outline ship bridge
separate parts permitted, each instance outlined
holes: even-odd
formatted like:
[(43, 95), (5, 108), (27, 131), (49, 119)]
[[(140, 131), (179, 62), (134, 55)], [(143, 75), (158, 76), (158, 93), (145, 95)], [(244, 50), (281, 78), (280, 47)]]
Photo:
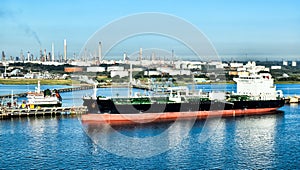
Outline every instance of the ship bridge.
[(261, 100), (274, 100), (278, 97), (282, 97), (282, 93), (279, 93), (274, 85), (274, 80), (271, 75), (270, 73), (261, 73), (259, 74), (255, 74), (247, 76), (242, 76), (233, 79), (237, 84), (237, 94), (240, 95), (247, 95), (253, 97), (254, 99)]

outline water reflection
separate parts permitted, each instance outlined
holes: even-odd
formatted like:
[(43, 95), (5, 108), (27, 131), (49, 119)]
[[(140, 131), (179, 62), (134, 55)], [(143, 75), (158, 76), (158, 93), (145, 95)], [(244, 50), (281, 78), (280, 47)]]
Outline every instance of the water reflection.
[(282, 112), (277, 112), (277, 114), (266, 115), (260, 116), (252, 116), (240, 118), (236, 119), (236, 123), (234, 134), (234, 141), (236, 148), (236, 152), (234, 152), (237, 158), (237, 163), (243, 165), (243, 162), (247, 162), (247, 168), (254, 167), (258, 165), (264, 166), (265, 168), (272, 167), (272, 163), (274, 162), (275, 157), (274, 152), (275, 154), (275, 149), (274, 144), (276, 140), (275, 139), (277, 133), (277, 129), (276, 129), (278, 121), (281, 121), (282, 117)]
[[(281, 109), (286, 112), (270, 115), (262, 115), (220, 119), (219, 123), (213, 122), (208, 127), (215, 130), (214, 124), (218, 126), (214, 133), (205, 142), (199, 143), (199, 137), (204, 131), (205, 120), (197, 121), (184, 139), (177, 145), (163, 153), (149, 158), (141, 159), (136, 159), (115, 155), (104, 150), (97, 144), (90, 139), (82, 129), (79, 121), (70, 117), (36, 118), (17, 118), (0, 121), (0, 166), (9, 169), (37, 169), (41, 167), (46, 167), (50, 169), (120, 169), (125, 167), (135, 169), (156, 169), (160, 168), (179, 169), (251, 169), (285, 169), (297, 169), (299, 166), (300, 141), (299, 143), (299, 116), (298, 107), (292, 109), (288, 104)], [(172, 140), (177, 141), (191, 122), (182, 122), (175, 127), (172, 123), (154, 124), (139, 126), (113, 127), (114, 131), (104, 128), (103, 132), (98, 132), (100, 128), (86, 127), (89, 133), (102, 134), (98, 139), (102, 136), (104, 142), (108, 145), (117, 146), (125, 152), (131, 152), (130, 145), (141, 145), (143, 152), (137, 152), (133, 150), (133, 154), (151, 153), (153, 147), (165, 146), (160, 143), (165, 141), (167, 146), (172, 145)], [(163, 133), (166, 135), (154, 141), (141, 143), (138, 141), (132, 140), (127, 143), (113, 136), (117, 133), (124, 135), (131, 138), (137, 138), (141, 141), (146, 140), (153, 136), (158, 136), (164, 132), (167, 128), (172, 128), (173, 132)]]
[[(277, 132), (276, 128), (278, 121), (282, 121), (283, 115), (281, 111), (276, 114), (257, 116), (252, 116), (218, 119), (209, 119), (205, 121), (197, 121), (195, 125), (193, 121), (179, 121), (176, 123), (162, 123), (112, 127), (107, 124), (98, 125), (92, 124), (84, 124), (87, 133), (93, 141), (103, 149), (111, 153), (127, 157), (140, 157), (138, 158), (153, 156), (162, 153), (171, 149), (168, 153), (168, 159), (176, 162), (186, 150), (191, 150), (190, 143), (183, 140), (187, 138), (193, 142), (198, 141), (198, 146), (205, 150), (206, 154), (214, 155), (217, 161), (226, 161), (228, 156), (236, 157), (237, 163), (252, 161), (248, 165), (264, 164), (262, 165), (270, 166), (274, 160), (274, 147), (275, 137)], [(203, 140), (203, 135), (207, 135), (206, 140)], [(228, 151), (228, 147), (233, 150)], [(217, 167), (219, 168), (227, 168), (226, 167)], [(258, 156), (260, 159), (256, 160)]]
[(106, 124), (97, 125), (93, 124), (84, 124), (87, 133), (93, 141), (97, 144), (103, 149), (111, 153), (118, 155), (127, 157), (140, 158), (144, 158), (154, 156), (162, 153), (178, 145), (188, 134), (194, 123), (194, 120), (189, 121), (188, 120), (184, 121), (177, 121), (170, 123), (156, 123), (136, 125), (126, 126), (117, 126), (111, 127), (110, 125)]

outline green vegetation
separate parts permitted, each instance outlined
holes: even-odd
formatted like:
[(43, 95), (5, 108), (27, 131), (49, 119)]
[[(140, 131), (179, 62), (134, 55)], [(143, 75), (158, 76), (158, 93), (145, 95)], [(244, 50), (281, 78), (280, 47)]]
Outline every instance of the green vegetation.
[(235, 84), (235, 82), (233, 81), (221, 81), (217, 82), (198, 82), (195, 84)]
[(300, 84), (300, 81), (275, 81), (274, 84)]
[[(22, 85), (33, 84), (37, 84), (38, 79), (0, 79), (0, 84), (13, 85)], [(44, 80), (40, 80), (41, 84), (50, 85), (67, 85), (82, 84), (78, 81), (72, 80), (58, 80), (46, 79)], [(227, 81), (225, 82), (199, 82), (195, 84), (235, 84), (235, 82), (231, 81)], [(300, 84), (300, 81), (276, 81), (273, 83), (278, 84)], [(175, 81), (174, 85), (177, 86), (183, 86), (192, 83), (188, 82), (181, 81), (177, 83)], [(129, 81), (125, 78), (123, 79), (121, 79), (114, 83), (120, 83)], [(100, 82), (105, 82), (108, 80), (112, 80), (109, 78), (104, 78), (97, 81)]]
[[(9, 85), (7, 84), (22, 85), (33, 84), (37, 84), (38, 80), (39, 79), (0, 79), (0, 84), (5, 84)], [(64, 85), (81, 84), (77, 81), (67, 80), (58, 80), (47, 79), (43, 80), (40, 80), (41, 85), (42, 84), (53, 85)]]

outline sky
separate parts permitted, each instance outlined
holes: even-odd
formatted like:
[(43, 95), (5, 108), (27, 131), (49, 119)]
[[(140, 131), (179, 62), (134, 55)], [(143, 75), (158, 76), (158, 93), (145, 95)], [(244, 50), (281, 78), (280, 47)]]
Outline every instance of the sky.
[[(191, 0), (187, 1), (177, 0), (131, 0), (111, 0), (107, 1), (91, 0), (50, 0), (46, 1), (34, 0), (1, 0), (0, 19), (0, 50), (5, 52), (6, 56), (19, 56), (21, 51), (25, 52), (29, 51), (38, 56), (40, 49), (47, 49), (50, 53), (52, 42), (55, 46), (55, 53), (59, 54), (63, 54), (63, 41), (67, 38), (68, 46), (68, 55), (75, 53), (78, 54), (88, 39), (98, 30), (104, 27), (111, 22), (123, 17), (139, 13), (150, 12), (155, 12), (169, 14), (181, 18), (197, 27), (211, 42), (220, 56), (246, 60), (254, 58), (260, 60), (289, 58), (296, 59), (300, 58), (300, 1), (296, 0), (268, 0), (264, 1), (258, 0)], [(129, 53), (135, 51), (128, 47), (120, 50), (121, 55), (126, 49)], [(176, 52), (180, 55), (180, 48)]]

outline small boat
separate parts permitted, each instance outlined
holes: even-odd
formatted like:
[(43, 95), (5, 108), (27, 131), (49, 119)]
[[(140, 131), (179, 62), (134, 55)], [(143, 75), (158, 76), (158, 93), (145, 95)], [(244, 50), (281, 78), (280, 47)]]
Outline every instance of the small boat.
[[(43, 91), (40, 90), (40, 81), (38, 81), (38, 85), (36, 91), (34, 92), (28, 92), (27, 95), (27, 101), (26, 105), (33, 109), (33, 108), (42, 107), (61, 107), (62, 105), (62, 99), (58, 91), (58, 90), (55, 89), (51, 91), (52, 90), (47, 89)], [(24, 103), (20, 106), (23, 107), (25, 106)]]

